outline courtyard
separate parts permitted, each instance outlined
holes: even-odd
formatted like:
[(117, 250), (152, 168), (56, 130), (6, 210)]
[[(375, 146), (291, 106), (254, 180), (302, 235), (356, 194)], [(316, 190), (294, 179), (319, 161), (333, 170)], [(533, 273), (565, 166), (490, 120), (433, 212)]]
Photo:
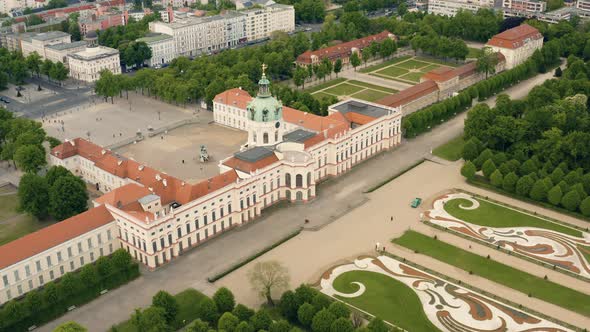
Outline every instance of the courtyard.
[(426, 73), (432, 70), (442, 67), (457, 67), (459, 64), (453, 62), (449, 62), (438, 59), (416, 56), (412, 57), (408, 56), (404, 56), (390, 60), (378, 65), (361, 69), (359, 72), (382, 78), (398, 81), (409, 84), (415, 84), (420, 82), (420, 78)]
[(339, 101), (350, 98), (354, 98), (372, 102), (383, 98), (398, 91), (394, 89), (356, 80), (335, 80), (321, 85), (310, 91), (315, 98), (319, 99), (327, 97), (337, 97)]
[[(218, 162), (232, 155), (240, 150), (240, 146), (247, 142), (247, 132), (218, 125), (206, 120), (212, 120), (212, 112), (201, 112), (199, 122), (184, 125), (161, 134), (155, 135), (133, 144), (129, 144), (115, 150), (118, 153), (143, 163), (168, 174), (179, 178), (189, 183), (195, 183), (219, 174)], [(210, 160), (204, 163), (200, 162), (200, 150), (202, 145), (206, 147)]]
[(205, 121), (212, 119), (212, 115), (205, 111), (197, 112), (193, 110), (168, 104), (140, 94), (129, 93), (129, 99), (121, 98), (116, 98), (114, 104), (97, 98), (91, 99), (78, 106), (46, 116), (40, 119), (47, 134), (62, 141), (79, 137), (90, 140), (99, 145), (107, 147), (132, 138), (139, 132), (146, 136), (150, 128), (157, 129), (185, 120), (198, 119)]

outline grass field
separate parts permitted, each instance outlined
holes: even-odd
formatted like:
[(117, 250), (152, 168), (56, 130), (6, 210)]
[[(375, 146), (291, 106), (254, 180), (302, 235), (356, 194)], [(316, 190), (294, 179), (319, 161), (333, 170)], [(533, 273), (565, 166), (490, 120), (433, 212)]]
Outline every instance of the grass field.
[(397, 67), (400, 67), (406, 69), (419, 69), (425, 67), (429, 65), (429, 63), (412, 59), (396, 64)]
[(464, 144), (465, 144), (463, 137), (464, 136), (460, 136), (453, 139), (446, 143), (439, 146), (433, 150), (433, 154), (437, 156), (446, 160), (453, 161), (460, 160), (461, 156)]
[(458, 65), (457, 64), (434, 58), (416, 57), (408, 58), (386, 65), (373, 66), (361, 72), (369, 73), (370, 75), (402, 82), (411, 84), (420, 82), (421, 77), (426, 73), (430, 71), (442, 67), (440, 66), (455, 67)]
[[(203, 294), (196, 290), (191, 288), (174, 295), (179, 305), (179, 310), (173, 325), (177, 329), (189, 324), (194, 320), (198, 318), (198, 305), (202, 299), (207, 297)], [(116, 330), (119, 332), (139, 332), (132, 323), (131, 320), (129, 320), (116, 325)], [(134, 313), (130, 312), (130, 317)], [(185, 324), (182, 324), (184, 320)]]
[(389, 66), (406, 60), (412, 57), (410, 56), (403, 56), (401, 57), (392, 59), (384, 62), (380, 64), (360, 69), (359, 72), (364, 73), (370, 73)]
[(453, 60), (445, 61), (447, 60), (442, 59), (432, 58), (430, 57), (416, 56), (415, 59), (420, 61), (432, 63), (451, 67), (457, 67), (461, 65), (463, 64), (461, 63), (457, 63)]
[(376, 74), (397, 77), (408, 73), (409, 71), (406, 69), (395, 66), (393, 66), (377, 71)]
[[(15, 193), (11, 195), (4, 195), (0, 196), (0, 245), (4, 244), (19, 238), (25, 235), (36, 231), (44, 227), (51, 225), (55, 221), (39, 221), (35, 218), (27, 214), (22, 214), (16, 211), (19, 204), (17, 194)], [(5, 190), (5, 194), (11, 192)]]
[(441, 261), (490, 280), (542, 300), (581, 314), (590, 317), (590, 295), (585, 294), (514, 268), (472, 253), (414, 231), (406, 231), (402, 236), (392, 241), (397, 244)]
[(385, 275), (373, 272), (363, 271), (351, 271), (338, 276), (334, 281), (333, 288), (341, 292), (348, 293), (352, 293), (358, 290), (358, 286), (350, 282), (360, 282), (367, 288), (361, 296), (353, 298), (340, 298), (348, 303), (383, 319), (391, 323), (413, 332), (424, 332), (441, 331), (434, 326), (426, 316), (421, 303), (415, 292), (403, 283)]
[(390, 93), (394, 93), (398, 92), (398, 91), (394, 89), (381, 86), (368, 83), (360, 81), (354, 80), (349, 80), (348, 83), (353, 84), (358, 86), (362, 86), (367, 88), (381, 91)]
[(334, 86), (343, 82), (347, 80), (344, 78), (337, 78), (327, 82), (319, 84), (309, 88), (305, 88), (307, 89), (303, 90), (309, 93), (313, 93), (320, 90), (325, 89), (329, 87)]
[(376, 101), (385, 97), (391, 94), (392, 93), (388, 93), (370, 89), (366, 89), (364, 90), (359, 92), (352, 95), (351, 96), (351, 97), (372, 102)]
[(325, 93), (341, 96), (342, 95), (350, 95), (360, 91), (364, 88), (353, 85), (346, 83), (342, 83), (331, 88), (321, 91)]
[(467, 56), (467, 58), (476, 58), (481, 54), (481, 50), (479, 49), (472, 48), (468, 48), (469, 52)]
[(582, 232), (568, 227), (513, 210), (509, 208), (480, 199), (475, 199), (479, 202), (480, 206), (473, 210), (462, 209), (460, 206), (468, 207), (471, 206), (471, 202), (467, 200), (458, 198), (448, 201), (444, 206), (445, 211), (457, 218), (476, 225), (494, 227), (533, 227), (551, 230), (562, 233), (582, 238), (583, 236)]
[(425, 74), (422, 72), (413, 72), (409, 73), (400, 77), (399, 78), (411, 81), (418, 83), (420, 82), (420, 78)]
[(335, 96), (322, 92), (317, 92), (312, 95), (317, 99), (320, 99), (333, 97)]
[(584, 256), (586, 260), (586, 261), (590, 262), (590, 248), (589, 246), (577, 245), (577, 248), (581, 251)]

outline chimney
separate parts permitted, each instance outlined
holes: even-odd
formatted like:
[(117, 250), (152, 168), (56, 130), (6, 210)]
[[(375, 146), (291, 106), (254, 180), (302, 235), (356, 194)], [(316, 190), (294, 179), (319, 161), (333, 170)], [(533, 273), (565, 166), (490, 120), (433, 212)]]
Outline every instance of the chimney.
[(159, 181), (161, 180), (161, 178), (160, 174), (156, 174), (155, 177), (156, 180)]
[(162, 181), (165, 188), (167, 185), (167, 180), (166, 179), (162, 179), (164, 180)]
[(122, 208), (122, 203), (119, 199), (116, 204), (117, 208), (120, 208), (118, 209)]
[(139, 165), (138, 168), (139, 171), (142, 171), (144, 169), (144, 165)]
[(102, 151), (101, 149), (101, 155), (104, 155), (106, 152), (107, 151), (103, 149)]
[(211, 189), (211, 183), (212, 181), (210, 177), (207, 181), (207, 185), (208, 189)]

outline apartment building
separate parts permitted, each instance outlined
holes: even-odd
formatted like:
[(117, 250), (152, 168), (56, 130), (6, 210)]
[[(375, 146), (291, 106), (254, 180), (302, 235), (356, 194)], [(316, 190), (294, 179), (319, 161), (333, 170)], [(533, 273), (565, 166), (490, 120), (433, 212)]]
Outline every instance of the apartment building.
[(293, 6), (278, 4), (271, 4), (263, 8), (250, 9), (242, 11), (242, 13), (246, 14), (246, 33), (248, 41), (259, 40), (270, 36), (272, 32), (277, 31), (290, 32), (295, 30), (295, 14)]
[(118, 50), (102, 46), (89, 46), (83, 51), (68, 55), (69, 72), (70, 76), (76, 79), (87, 82), (94, 82), (100, 78), (100, 72), (105, 69), (110, 71), (114, 74), (120, 74), (121, 70), (120, 59)]
[(509, 9), (517, 11), (536, 13), (545, 12), (547, 8), (546, 1), (534, 0), (503, 0), (502, 7), (505, 9)]
[(14, 9), (23, 9), (28, 7), (33, 9), (42, 7), (45, 5), (45, 1), (41, 0), (2, 0), (0, 3), (0, 13), (8, 14)]
[(149, 33), (148, 35), (135, 41), (140, 42), (145, 42), (152, 52), (152, 57), (146, 62), (148, 66), (152, 67), (154, 66), (166, 64), (170, 62), (175, 58), (175, 54), (174, 41), (172, 36), (164, 34), (154, 33)]
[(543, 35), (535, 28), (527, 24), (521, 24), (520, 26), (507, 30), (492, 37), (486, 45), (491, 48), (494, 52), (499, 52), (504, 55), (506, 62), (506, 69), (511, 69), (527, 60), (535, 51), (543, 46)]
[(491, 9), (501, 6), (501, 0), (428, 0), (428, 13), (433, 14), (447, 16), (455, 16), (458, 11), (461, 10), (476, 12), (480, 9)]
[(577, 0), (576, 7), (578, 9), (577, 14), (578, 14), (583, 17), (588, 18), (590, 18), (590, 0)]

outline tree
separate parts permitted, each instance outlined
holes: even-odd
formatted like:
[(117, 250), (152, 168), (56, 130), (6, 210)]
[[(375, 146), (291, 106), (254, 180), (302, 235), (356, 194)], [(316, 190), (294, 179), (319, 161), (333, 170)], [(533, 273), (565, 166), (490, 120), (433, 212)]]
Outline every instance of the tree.
[(28, 55), (25, 61), (26, 61), (27, 66), (31, 73), (35, 73), (39, 78), (41, 69), (42, 61), (41, 56), (35, 51)]
[(560, 186), (556, 185), (548, 191), (547, 198), (548, 202), (552, 204), (558, 206), (561, 201), (563, 194), (563, 193)]
[(246, 321), (243, 321), (239, 323), (234, 331), (235, 332), (255, 332), (254, 329), (254, 328), (251, 324)]
[(254, 314), (251, 318), (251, 322), (256, 331), (261, 330), (268, 330), (269, 327), (272, 322), (272, 319), (269, 313), (265, 310), (260, 310)]
[(69, 321), (58, 326), (52, 331), (55, 332), (84, 332), (88, 331), (86, 328), (77, 323), (73, 321)]
[(68, 5), (66, 0), (50, 0), (46, 6), (45, 5), (45, 9), (50, 9), (66, 7)]
[(387, 58), (394, 54), (396, 52), (397, 48), (396, 44), (392, 39), (388, 38), (387, 38), (380, 44), (379, 49), (379, 53), (383, 58)]
[(280, 291), (287, 288), (289, 283), (289, 276), (288, 271), (282, 264), (277, 261), (268, 261), (266, 262), (258, 262), (248, 273), (249, 280), (254, 290), (257, 291), (260, 296), (266, 298), (268, 305), (275, 306), (272, 298), (272, 293), (276, 291)]
[(581, 202), (579, 207), (582, 214), (587, 217), (590, 216), (590, 196), (588, 196)]
[(567, 209), (567, 210), (574, 211), (577, 209), (580, 204), (581, 200), (579, 193), (575, 190), (571, 190), (565, 194), (562, 198), (561, 205)]
[(370, 322), (367, 326), (372, 332), (389, 332), (389, 329), (382, 319), (375, 317)]
[(492, 174), (490, 177), (490, 181), (492, 185), (499, 188), (502, 187), (503, 183), (503, 176), (500, 170), (496, 169)]
[(165, 311), (160, 307), (152, 306), (142, 311), (140, 309), (136, 309), (136, 312), (132, 318), (132, 321), (138, 331), (147, 332), (165, 332), (171, 330), (169, 325), (167, 324), (165, 316)]
[(42, 62), (41, 67), (41, 73), (47, 76), (48, 80), (52, 79), (51, 78), (50, 74), (51, 70), (53, 67), (53, 63), (51, 60), (47, 59), (46, 59)]
[(361, 64), (361, 61), (357, 52), (353, 52), (350, 57), (349, 59), (350, 63), (353, 67), (356, 72), (356, 68)]
[(534, 181), (529, 174), (525, 176), (521, 177), (518, 181), (516, 185), (516, 193), (519, 195), (524, 196), (528, 196), (528, 195), (534, 184)]
[(209, 327), (208, 323), (205, 322), (200, 319), (197, 319), (191, 323), (186, 329), (187, 332), (207, 332), (210, 330)]
[(475, 166), (471, 161), (467, 161), (463, 166), (461, 169), (461, 174), (466, 178), (469, 180), (473, 179), (475, 175), (476, 171), (476, 167)]
[(45, 218), (48, 214), (47, 203), (49, 200), (49, 187), (47, 181), (43, 177), (30, 173), (22, 175), (19, 185), (18, 191), (19, 205), (20, 209), (29, 213), (39, 219)]
[(492, 174), (496, 169), (496, 165), (494, 163), (492, 159), (487, 159), (482, 166), (482, 171), (484, 176), (489, 180)]
[(322, 309), (313, 316), (311, 327), (313, 332), (330, 332), (330, 328), (332, 324), (336, 319), (336, 316), (330, 312), (326, 309)]
[(479, 153), (480, 153), (478, 144), (476, 143), (477, 139), (477, 138), (473, 137), (467, 141), (463, 147), (462, 154), (463, 159), (467, 161), (469, 160), (473, 160), (478, 157)]
[(336, 75), (337, 78), (338, 76), (338, 75), (341, 71), (343, 66), (341, 58), (339, 58), (335, 61), (333, 70)]
[(315, 307), (317, 311), (319, 311), (325, 308), (328, 308), (331, 303), (331, 302), (324, 294), (318, 293), (312, 300), (312, 305)]
[(49, 192), (49, 212), (56, 220), (64, 220), (87, 210), (88, 194), (84, 182), (79, 178), (67, 176), (69, 177), (62, 177), (55, 181)]
[(537, 201), (544, 201), (547, 199), (548, 191), (547, 185), (545, 181), (542, 179), (538, 179), (535, 183), (531, 189), (529, 196), (533, 199)]
[(328, 310), (332, 313), (338, 318), (344, 318), (348, 319), (351, 313), (350, 312), (349, 308), (343, 303), (338, 301), (334, 301), (329, 305)]
[(232, 313), (241, 321), (249, 321), (252, 316), (253, 316), (255, 312), (251, 309), (247, 307), (242, 304), (238, 304), (233, 310)]
[(270, 326), (269, 327), (269, 332), (289, 332), (291, 328), (290, 324), (285, 320), (282, 319), (277, 321), (272, 322)]
[(221, 287), (213, 294), (213, 299), (216, 304), (219, 313), (231, 312), (234, 309), (235, 303), (234, 295), (230, 290), (225, 287)]
[(300, 306), (306, 302), (311, 304), (311, 303), (317, 292), (316, 290), (305, 284), (301, 284), (301, 285), (297, 287), (295, 291), (295, 296), (299, 307)]
[(53, 166), (48, 169), (48, 170), (45, 176), (45, 179), (49, 187), (53, 186), (56, 180), (62, 177), (67, 176), (74, 176), (69, 170), (62, 166)]
[(495, 73), (496, 67), (498, 63), (498, 57), (497, 53), (493, 51), (490, 47), (484, 47), (480, 53), (477, 59), (476, 66), (476, 71), (485, 73), (485, 78), (487, 79), (489, 74)]
[(279, 304), (279, 307), (282, 315), (290, 321), (297, 321), (297, 315), (298, 305), (297, 300), (295, 294), (290, 290), (288, 290), (282, 294)]
[(297, 312), (298, 319), (301, 324), (305, 327), (310, 327), (312, 322), (312, 320), (316, 312), (316, 310), (314, 306), (309, 303), (306, 302), (300, 306)]
[(211, 298), (206, 297), (200, 302), (197, 310), (199, 314), (198, 316), (205, 321), (214, 326), (215, 326), (219, 315), (215, 302)]
[(557, 67), (554, 73), (554, 77), (558, 77), (557, 78), (561, 77), (563, 73), (562, 74), (562, 70), (561, 67)]
[(514, 192), (516, 187), (516, 185), (519, 179), (518, 175), (514, 172), (509, 172), (503, 179), (502, 188), (505, 190), (509, 192)]
[(330, 328), (330, 332), (350, 332), (354, 331), (354, 328), (349, 318), (339, 317), (341, 318), (338, 318), (332, 323)]
[(40, 168), (42, 166), (46, 165), (45, 151), (44, 151), (42, 146), (34, 145), (24, 145), (17, 148), (14, 154), (14, 160), (17, 166), (22, 170), (26, 172), (37, 172)]
[(305, 81), (307, 77), (307, 71), (305, 68), (301, 67), (297, 67), (295, 71), (294, 70), (293, 79), (294, 83), (297, 87), (302, 86), (304, 90), (305, 86)]
[(237, 326), (240, 322), (238, 318), (231, 313), (230, 312), (226, 312), (224, 313), (223, 313), (219, 320), (217, 326), (219, 331), (220, 330), (229, 332), (233, 332)]
[(56, 62), (54, 64), (49, 72), (49, 76), (53, 79), (61, 83), (63, 81), (66, 79), (69, 73), (69, 69), (64, 66), (62, 62)]
[(178, 312), (179, 308), (176, 298), (167, 292), (163, 291), (160, 291), (154, 295), (152, 299), (152, 305), (163, 309), (165, 314), (166, 322), (169, 324), (173, 322)]

